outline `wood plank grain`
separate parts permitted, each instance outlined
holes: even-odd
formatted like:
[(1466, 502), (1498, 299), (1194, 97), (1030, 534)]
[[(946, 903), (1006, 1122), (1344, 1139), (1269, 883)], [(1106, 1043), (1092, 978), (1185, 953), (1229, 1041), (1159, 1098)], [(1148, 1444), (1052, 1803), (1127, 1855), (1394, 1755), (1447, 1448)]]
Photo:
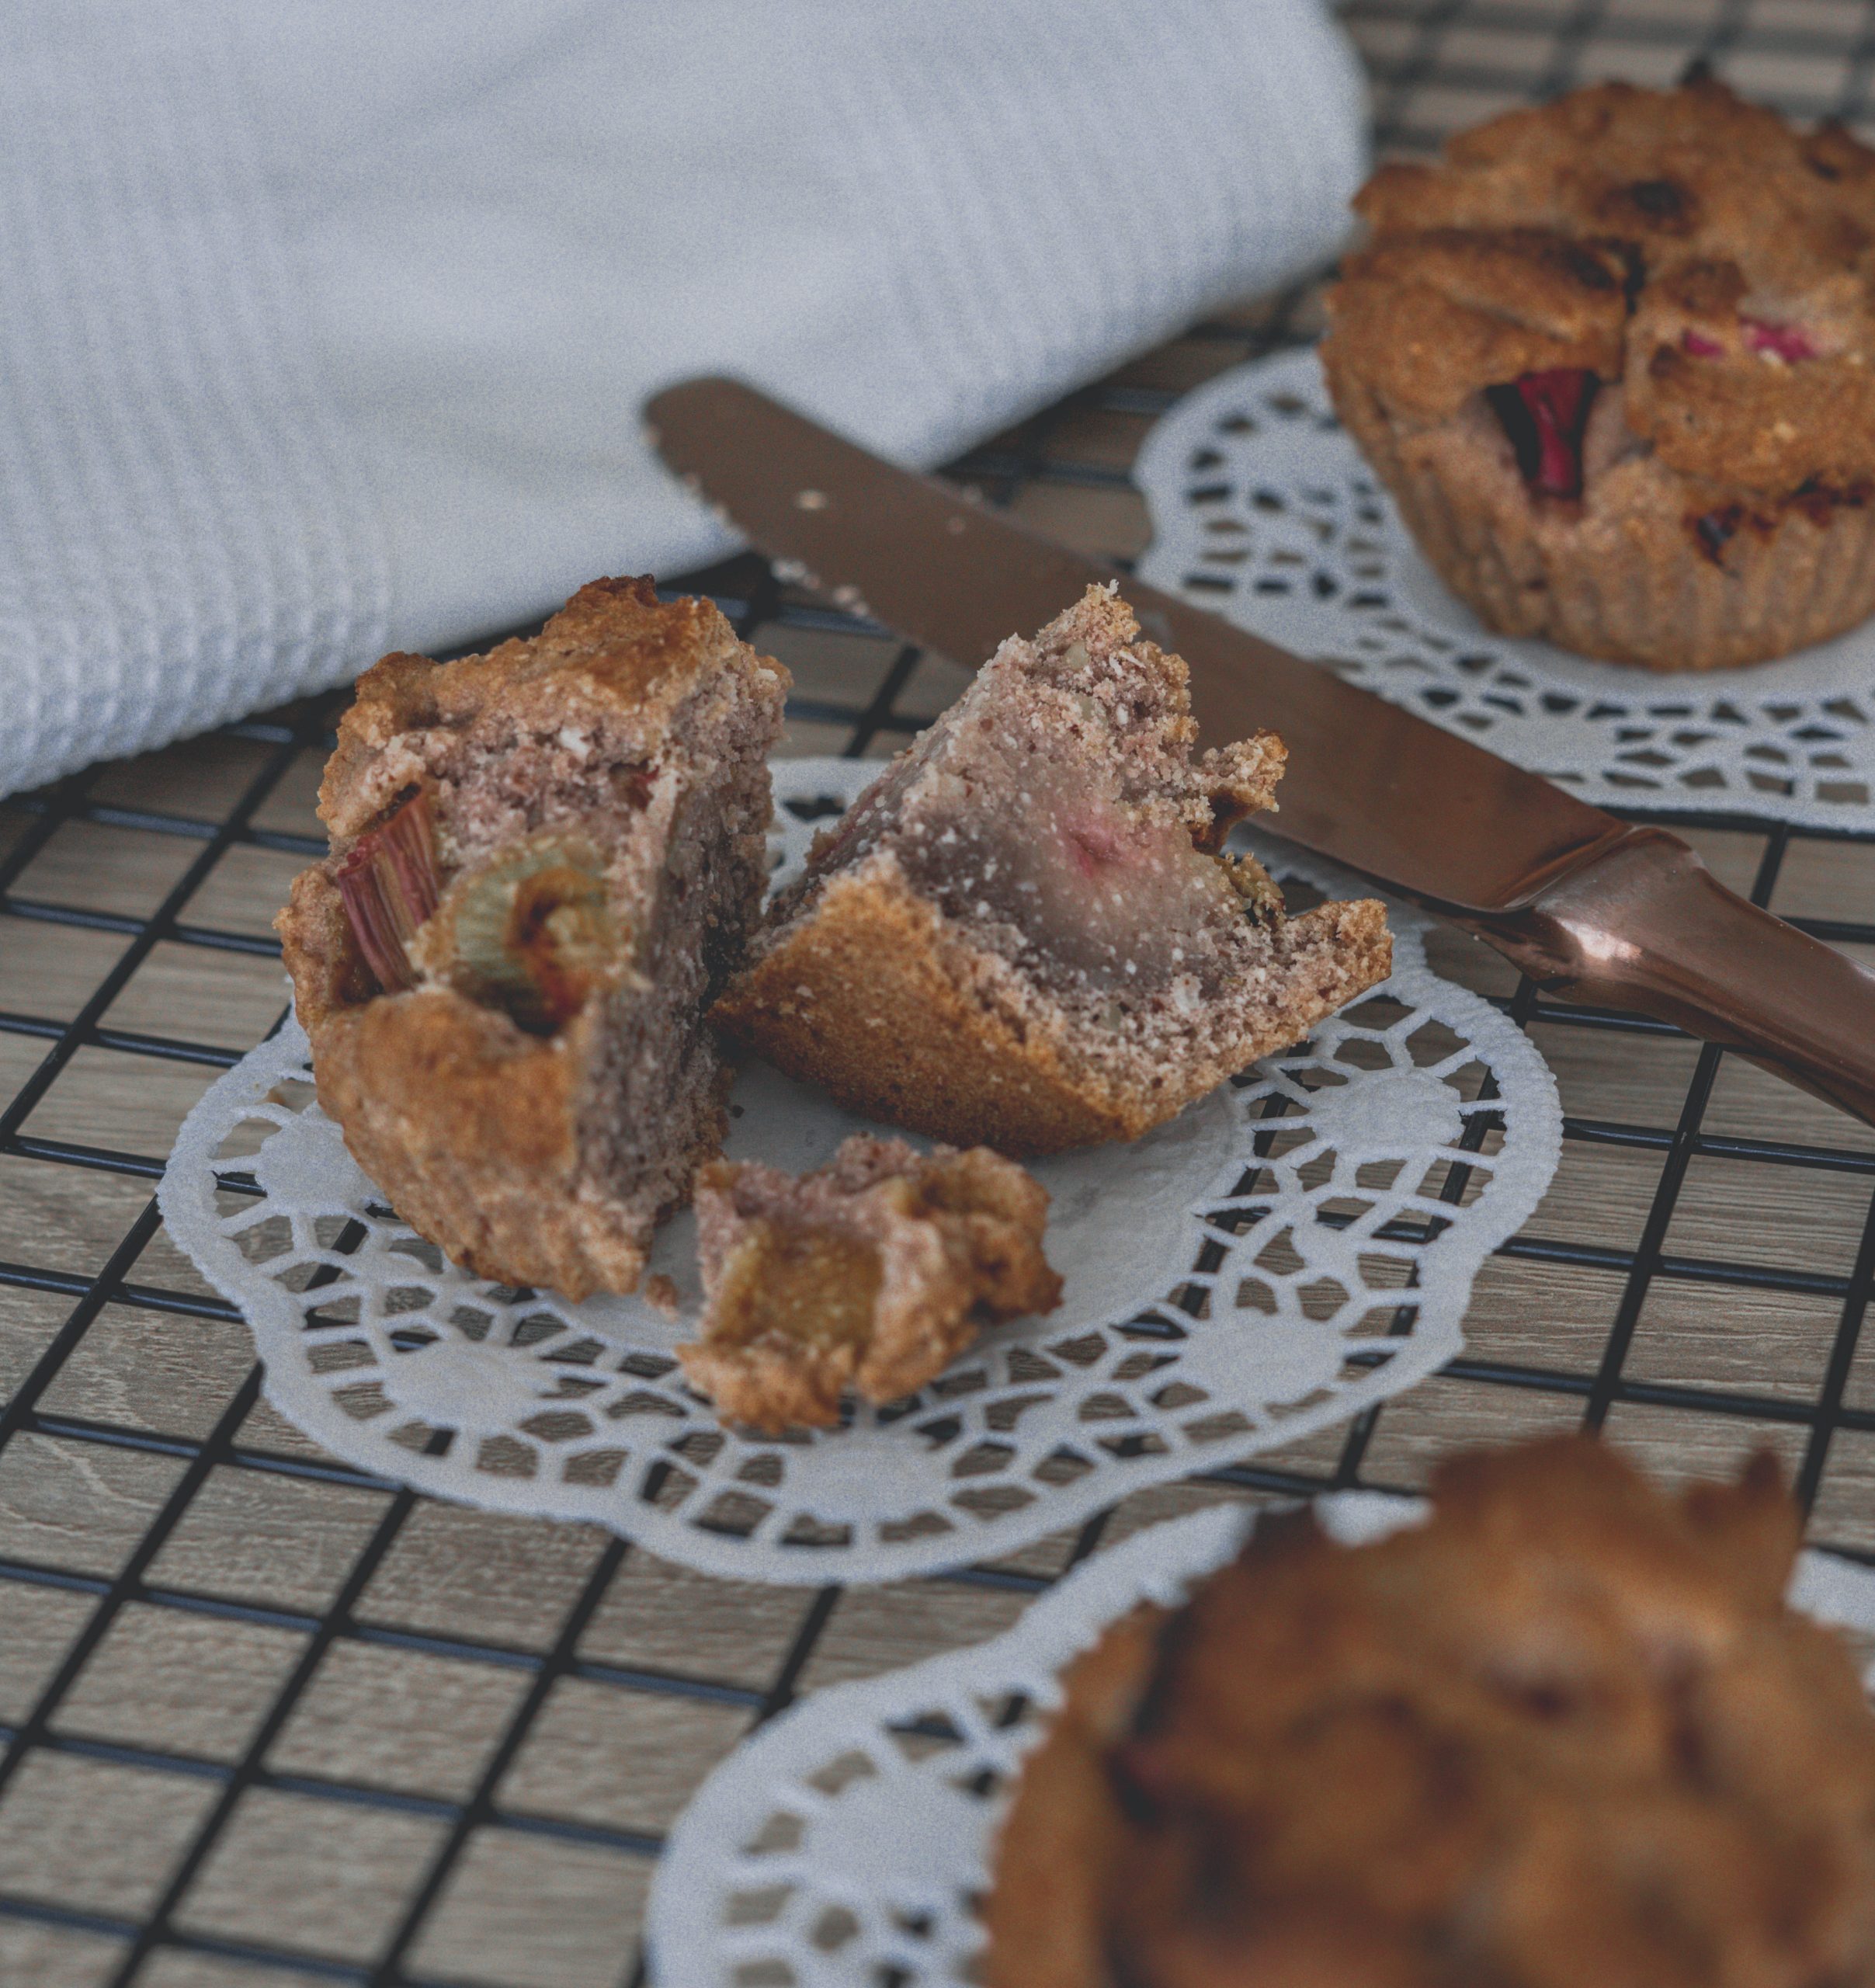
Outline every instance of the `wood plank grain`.
[[(411, 1953), (412, 1972), (488, 1988), (616, 1988), (640, 1927), (651, 1868), (646, 1861), (582, 1845), (553, 1842), (490, 1827), (472, 1837)], [(686, 1988), (672, 1981), (662, 1988)]]
[(112, 1304), (100, 1312), (40, 1397), (43, 1413), (156, 1433), (200, 1438), (207, 1436), (252, 1366), (252, 1344), (245, 1325), (236, 1320), (189, 1318)]
[(412, 1512), (367, 1587), (357, 1611), (361, 1619), (428, 1630), (436, 1634), (532, 1649), (549, 1648), (604, 1548), (606, 1536), (595, 1527), (548, 1522), (425, 1503)]
[(502, 1809), (564, 1817), (623, 1830), (659, 1833), (671, 1826), (699, 1782), (734, 1746), (750, 1725), (750, 1714), (740, 1708), (696, 1700), (622, 1689), (615, 1685), (571, 1677), (557, 1681), (496, 1794)]
[(241, 1795), (228, 1823), (182, 1900), (177, 1923), (190, 1930), (339, 1960), (362, 1962), (373, 1959), (393, 1933), (408, 1899), (442, 1841), (444, 1825), (427, 1818), (279, 1790), (251, 1788)]
[(178, 1458), (27, 1431), (16, 1436), (0, 1454), (0, 1556), (92, 1576), (113, 1576), (132, 1554), (186, 1467)]
[[(201, 843), (192, 838), (71, 820), (60, 825), (37, 856), (25, 867), (13, 888), (19, 898), (140, 919), (152, 913), (201, 853)], [(17, 940), (21, 928), (9, 927), (9, 939)], [(186, 791), (177, 791), (178, 803), (188, 800)]]
[(304, 1651), (305, 1636), (283, 1628), (132, 1602), (123, 1606), (57, 1709), (54, 1729), (62, 1733), (231, 1763), (238, 1761)]
[(158, 1948), (144, 1962), (136, 1977), (135, 1988), (329, 1988), (330, 1976), (271, 1965), (263, 1966), (217, 1955), (188, 1952), (172, 1947)]
[(279, 1476), (251, 1469), (217, 1467), (212, 1469), (151, 1566), (149, 1579), (155, 1584), (289, 1610), (315, 1613), (328, 1607), (389, 1503), (384, 1493)]
[(268, 1765), (280, 1772), (305, 1774), (453, 1800), (466, 1800), (529, 1684), (527, 1673), (509, 1667), (343, 1641), (332, 1646), (267, 1757)]
[(939, 1580), (844, 1590), (802, 1676), (805, 1690), (879, 1673), (957, 1646), (983, 1640), (1009, 1627), (1024, 1610), (1026, 1597), (1005, 1590), (979, 1588)]
[(634, 1548), (627, 1553), (585, 1628), (578, 1647), (582, 1658), (764, 1691), (773, 1683), (812, 1602), (812, 1591), (707, 1577)]
[(16, 1724), (24, 1721), (90, 1617), (96, 1603), (89, 1594), (16, 1582), (0, 1590), (0, 1722)]
[(30, 1984), (31, 1988), (104, 1988), (120, 1966), (127, 1945), (104, 1936), (19, 1920), (0, 1920), (0, 1981)]
[(138, 1915), (151, 1907), (217, 1793), (213, 1782), (45, 1750), (30, 1752), (0, 1797), (0, 1892), (121, 1916)]
[(165, 941), (156, 945), (103, 1015), (102, 1026), (113, 1030), (173, 1037), (245, 1053), (268, 1030), (289, 1003), (288, 983), (282, 965), (273, 959)]

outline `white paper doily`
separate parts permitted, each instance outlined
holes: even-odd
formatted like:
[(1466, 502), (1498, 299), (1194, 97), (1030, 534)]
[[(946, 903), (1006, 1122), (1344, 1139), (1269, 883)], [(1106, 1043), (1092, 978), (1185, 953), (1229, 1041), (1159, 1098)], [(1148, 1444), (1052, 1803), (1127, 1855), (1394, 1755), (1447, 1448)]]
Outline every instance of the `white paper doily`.
[(1780, 661), (1735, 671), (1664, 674), (1577, 658), (1547, 644), (1495, 635), (1448, 591), (1418, 552), (1384, 488), (1334, 417), (1314, 352), (1304, 349), (1233, 368), (1178, 403), (1148, 436), (1133, 472), (1150, 506), (1155, 535), (1140, 576), (1306, 656), (1330, 660), (1349, 679), (1604, 805), (1748, 815), (1862, 831), (1875, 825), (1875, 622)]
[[(1485, 1002), (1430, 972), (1420, 913), (1394, 905), (1396, 971), (1387, 986), (1135, 1145), (1064, 1155), (1035, 1167), (1054, 1197), (1047, 1249), (1068, 1287), (1059, 1312), (995, 1329), (920, 1395), (832, 1432), (776, 1440), (726, 1432), (684, 1385), (672, 1349), (693, 1331), (637, 1299), (515, 1295), (450, 1266), (384, 1208), (312, 1099), (304, 1036), (291, 1026), (221, 1078), (185, 1121), (160, 1192), (174, 1239), (250, 1322), (274, 1406), (334, 1455), (437, 1496), (491, 1508), (597, 1521), (703, 1572), (777, 1582), (879, 1581), (1016, 1549), (1145, 1486), (1237, 1458), (1339, 1421), (1420, 1380), (1458, 1351), (1470, 1282), (1485, 1255), (1533, 1211), (1555, 1168), (1561, 1124), (1554, 1079), (1525, 1035)], [(820, 1163), (859, 1122), (763, 1065), (750, 1065), (735, 1089), (728, 1152), (797, 1169)], [(846, 760), (777, 762), (777, 875), (797, 868), (814, 827), (842, 812), (878, 769)], [(694, 1226), (687, 1215), (666, 1225), (652, 1261), (695, 1306)], [(1495, 1115), (1458, 1199), (1440, 1197), (1470, 1119)], [(1345, 893), (1352, 881), (1272, 850), (1280, 875)]]
[[(657, 1869), (648, 1918), (655, 1979), (683, 1988), (740, 1988), (754, 1982), (791, 1988), (963, 1988), (982, 1937), (971, 1903), (987, 1884), (995, 1833), (1020, 1759), (1041, 1735), (1042, 1715), (1059, 1701), (1059, 1671), (1107, 1625), (1142, 1600), (1175, 1605), (1193, 1580), (1232, 1556), (1255, 1519), (1241, 1507), (1222, 1507), (1149, 1527), (1085, 1565), (1035, 1604), (1003, 1636), (870, 1680), (825, 1689), (773, 1721), (715, 1771), (676, 1825)], [(1875, 1638), (1875, 1571), (1812, 1552), (1801, 1556), (1790, 1601), (1820, 1620)], [(1325, 1528), (1345, 1544), (1359, 1543), (1411, 1521), (1418, 1501), (1348, 1493), (1317, 1501)]]

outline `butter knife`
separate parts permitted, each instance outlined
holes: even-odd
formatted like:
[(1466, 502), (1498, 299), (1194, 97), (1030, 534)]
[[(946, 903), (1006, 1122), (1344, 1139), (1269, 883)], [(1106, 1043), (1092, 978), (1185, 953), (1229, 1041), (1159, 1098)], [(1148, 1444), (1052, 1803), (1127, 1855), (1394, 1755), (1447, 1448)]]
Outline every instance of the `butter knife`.
[(1043, 539), (945, 484), (893, 466), (742, 382), (706, 377), (670, 387), (645, 410), (653, 440), (672, 469), (766, 554), (795, 568), (815, 589), (967, 666), (981, 662), (1006, 635), (1036, 630), (1092, 585), (1116, 579), (1148, 634), (1186, 660), (1200, 732), (1214, 742), (1269, 728), (1290, 747), (1279, 812), (1258, 825), (1401, 892), (1489, 942), (1546, 991), (1654, 1016), (1762, 1063), (1866, 1121), (1875, 1123), (1875, 976), (1720, 885), (1686, 843), (1658, 827), (1629, 825), (1573, 794), (1206, 612)]

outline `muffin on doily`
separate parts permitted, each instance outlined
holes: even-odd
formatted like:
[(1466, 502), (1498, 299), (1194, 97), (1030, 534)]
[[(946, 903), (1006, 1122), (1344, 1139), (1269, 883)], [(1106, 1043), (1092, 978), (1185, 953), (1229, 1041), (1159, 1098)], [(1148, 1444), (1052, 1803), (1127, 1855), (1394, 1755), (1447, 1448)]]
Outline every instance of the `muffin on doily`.
[(1253, 860), (1220, 853), (1224, 834), (1240, 815), (1272, 806), (1285, 748), (1267, 732), (1194, 756), (1186, 664), (1146, 640), (1118, 594), (1095, 586), (1034, 637), (1005, 641), (957, 702), (900, 756), (813, 850), (805, 874), (783, 893), (711, 1019), (793, 1076), (821, 1083), (849, 1110), (956, 1144), (1027, 1155), (1141, 1135), (1259, 1057), (1302, 1040), (1314, 1024), (1389, 972), (1391, 943), (1378, 902), (1331, 902), (1290, 918), (1278, 890)]
[(984, 1148), (919, 1153), (905, 1142), (858, 1135), (847, 1139), (826, 1166), (796, 1177), (764, 1165), (717, 1161), (700, 1172), (695, 1194), (706, 1303), (696, 1343), (678, 1349), (688, 1378), (710, 1396), (722, 1418), (775, 1434), (792, 1427), (833, 1427), (847, 1392), (878, 1405), (893, 1402), (933, 1380), (987, 1323), (1054, 1309), (1062, 1286), (1042, 1252), (1049, 1194), (1018, 1165)]
[(1724, 667), (1767, 659), (1845, 631), (1875, 611), (1875, 154), (1833, 125), (1805, 134), (1709, 79), (1664, 92), (1609, 83), (1497, 118), (1450, 141), (1438, 163), (1384, 165), (1356, 200), (1372, 235), (1330, 294), (1323, 366), (1336, 408), (1442, 577), (1495, 629), (1661, 670)]
[(695, 599), (660, 603), (649, 579), (592, 582), (534, 638), (442, 665), (411, 655), (388, 655), (361, 678), (320, 791), (332, 855), (300, 874), (277, 922), (323, 1107), (402, 1219), (457, 1262), (499, 1283), (551, 1285), (571, 1297), (635, 1288), (658, 1215), (687, 1198), (696, 1167), (720, 1151), (728, 1076), (702, 1014), (741, 957), (763, 895), (770, 796), (766, 756), (780, 729), (786, 673), (743, 644), (713, 605)]
[(1429, 1521), (1356, 1549), (1332, 1544), (1304, 1515), (1261, 1523), (1245, 1551), (1173, 1612), (1146, 1607), (1117, 1623), (1066, 1673), (1064, 1699), (1023, 1774), (996, 1854), (986, 1978), (992, 1988), (1864, 1988), (1875, 1979), (1875, 1723), (1845, 1646), (1784, 1604), (1800, 1521), (1765, 1458), (1736, 1486), (1660, 1496), (1604, 1448), (1574, 1437), (1452, 1461), (1435, 1475)]

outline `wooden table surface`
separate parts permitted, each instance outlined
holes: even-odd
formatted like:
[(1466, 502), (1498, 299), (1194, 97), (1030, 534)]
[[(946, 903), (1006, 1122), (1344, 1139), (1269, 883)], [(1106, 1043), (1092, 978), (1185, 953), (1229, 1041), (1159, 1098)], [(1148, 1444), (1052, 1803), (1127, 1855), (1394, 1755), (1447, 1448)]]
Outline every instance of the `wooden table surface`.
[[(419, 1500), (335, 1465), (259, 1401), (248, 1335), (161, 1232), (150, 1196), (179, 1121), (207, 1083), (276, 1021), (284, 990), (269, 920), (318, 835), (312, 802), (335, 707), (300, 707), (0, 805), (0, 1983), (25, 1988), (307, 1988), (318, 1981), (606, 1988), (641, 1977), (636, 1934), (659, 1837), (709, 1767), (791, 1697), (995, 1633), (1076, 1555), (1194, 1503), (1350, 1482), (1410, 1487), (1453, 1445), (1595, 1421), (1665, 1477), (1727, 1470), (1757, 1446), (1776, 1451), (1813, 1503), (1813, 1538), (1875, 1557), (1875, 1349), (1858, 1338), (1875, 1265), (1875, 1132), (1682, 1037), (1623, 1029), (1533, 1004), (1493, 954), (1453, 934), (1437, 955), (1452, 976), (1513, 1003), (1559, 1077), (1571, 1136), (1543, 1208), (1477, 1281), (1464, 1361), (1361, 1423), (1192, 1485), (1137, 1495), (1103, 1521), (999, 1563), (883, 1590), (812, 1592), (703, 1580), (587, 1527), (484, 1515)], [(1471, 5), (1363, 0), (1349, 19), (1374, 70), (1384, 141), (1408, 151), (1526, 94), (1599, 74), (1665, 81), (1701, 45), (1744, 85), (1803, 113), (1866, 107), (1875, 12), (1863, 0), (1620, 0)], [(1033, 525), (1103, 557), (1136, 556), (1148, 527), (1125, 471), (1154, 416), (1182, 391), (1312, 325), (1307, 294), (1208, 323), (975, 454), (958, 471)], [(959, 669), (851, 627), (743, 561), (708, 582), (797, 679), (788, 750), (888, 754), (957, 692)], [(1744, 825), (1693, 834), (1720, 875), (1790, 915), (1875, 926), (1875, 846)]]

